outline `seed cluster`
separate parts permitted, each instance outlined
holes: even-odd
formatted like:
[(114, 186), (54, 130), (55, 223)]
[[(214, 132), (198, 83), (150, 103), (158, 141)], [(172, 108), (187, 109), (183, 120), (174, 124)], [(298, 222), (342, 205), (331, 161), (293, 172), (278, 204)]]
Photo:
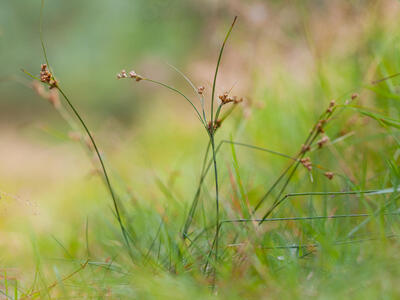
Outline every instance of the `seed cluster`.
[[(315, 124), (314, 128), (310, 131), (310, 135), (314, 133), (314, 138), (306, 144), (303, 144), (301, 148), (300, 155), (303, 155), (311, 150), (311, 145), (314, 139), (319, 135), (324, 133), (324, 127), (329, 120), (333, 112), (336, 107), (336, 103), (335, 100), (331, 100), (328, 107), (326, 111), (325, 117), (321, 119)], [(300, 159), (300, 163), (309, 171), (313, 170), (312, 169), (312, 163), (310, 157)], [(324, 136), (316, 142), (320, 150), (329, 140), (328, 136)], [(331, 180), (335, 174), (331, 172), (326, 172), (324, 175)], [(353, 94), (351, 99), (354, 99), (359, 95)]]
[(228, 103), (232, 102), (236, 104), (242, 102), (243, 100), (243, 98), (239, 98), (236, 96), (234, 96), (230, 97), (228, 93), (229, 92), (225, 92), (224, 94), (219, 96), (219, 98), (221, 101), (222, 105), (224, 105)]
[(50, 88), (51, 89), (57, 87), (58, 82), (56, 81), (51, 73), (48, 69), (48, 68), (47, 64), (43, 64), (41, 65), (40, 78), (41, 82), (49, 84)]
[(300, 161), (305, 168), (309, 171), (313, 170), (312, 169), (312, 165), (311, 161), (309, 157), (307, 157), (300, 160)]
[(197, 93), (200, 95), (202, 95), (204, 93), (205, 89), (205, 87), (203, 86), (199, 86), (197, 89)]
[(142, 80), (143, 78), (143, 77), (139, 75), (134, 71), (133, 70), (129, 72), (129, 74), (125, 71), (127, 70), (122, 70), (121, 72), (117, 74), (117, 79), (126, 78), (132, 78), (136, 80), (138, 82)]
[[(221, 124), (222, 124), (222, 120), (218, 119), (220, 120), (216, 120), (212, 123), (214, 123), (214, 126), (211, 126), (211, 121), (208, 122), (208, 129), (210, 133), (212, 129), (213, 133), (214, 132), (219, 128), (220, 128)], [(211, 128), (212, 127), (214, 128)]]
[(324, 175), (325, 176), (330, 180), (332, 180), (334, 176), (334, 173), (332, 172), (325, 172)]
[(324, 144), (326, 144), (329, 140), (330, 139), (326, 136), (323, 136), (325, 137), (321, 137), (323, 138), (317, 142), (318, 146), (318, 148), (322, 148)]

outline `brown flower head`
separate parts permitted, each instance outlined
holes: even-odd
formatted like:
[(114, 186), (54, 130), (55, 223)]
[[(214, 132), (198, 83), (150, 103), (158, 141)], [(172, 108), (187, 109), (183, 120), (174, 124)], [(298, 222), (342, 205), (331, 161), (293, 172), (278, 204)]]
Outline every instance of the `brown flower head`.
[(50, 87), (50, 89), (57, 87), (58, 82), (56, 81), (51, 73), (48, 68), (47, 64), (42, 64), (41, 66), (40, 77), (40, 81), (44, 83), (47, 83)]
[(317, 142), (319, 148), (322, 148), (324, 144), (326, 144), (329, 140), (330, 139), (326, 136), (323, 136), (325, 137), (321, 137), (323, 138)]
[(309, 157), (305, 158), (304, 158), (300, 160), (300, 161), (305, 168), (309, 171), (313, 170), (312, 169), (312, 165), (311, 161)]

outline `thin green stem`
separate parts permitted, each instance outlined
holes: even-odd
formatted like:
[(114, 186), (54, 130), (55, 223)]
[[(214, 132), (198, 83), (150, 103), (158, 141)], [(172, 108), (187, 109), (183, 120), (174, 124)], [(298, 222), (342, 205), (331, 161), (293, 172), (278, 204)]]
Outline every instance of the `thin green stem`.
[(104, 175), (105, 181), (113, 202), (114, 208), (116, 214), (117, 220), (120, 226), (124, 239), (132, 259), (131, 249), (128, 237), (124, 226), (122, 220), (118, 205), (116, 196), (111, 184), (107, 171), (99, 150), (95, 141), (86, 124), (79, 113), (71, 102), (68, 97), (61, 88), (57, 84), (57, 88), (73, 112), (80, 122), (88, 136), (90, 140), (93, 145), (95, 152), (98, 158)]
[(215, 262), (214, 275), (214, 279), (215, 281), (217, 270), (216, 270), (218, 259), (218, 254), (219, 226), (220, 213), (219, 206), (219, 193), (218, 178), (218, 174), (216, 156), (216, 151), (215, 144), (214, 133), (210, 133), (210, 137), (212, 150), (213, 158), (214, 171), (215, 179), (215, 185), (216, 205), (216, 221), (215, 242)]
[[(76, 109), (67, 96), (57, 83), (55, 80), (56, 83), (54, 87), (49, 84), (50, 88), (53, 87), (57, 88), (83, 127), (88, 136), (92, 143), (96, 154), (100, 162), (101, 167), (103, 172), (106, 184), (111, 196), (113, 202), (115, 213), (123, 235), (123, 237), (128, 248), (131, 259), (133, 259), (130, 245), (127, 233), (123, 224), (118, 205), (117, 200), (108, 175), (106, 168), (96, 143), (93, 137), (81, 116)], [(46, 49), (43, 36), (43, 20), (44, 0), (41, 1), (40, 18), (40, 22), (39, 27), (41, 44), (44, 57), (48, 68), (51, 70), (47, 55)], [(29, 72), (23, 71), (27, 74), (34, 78), (37, 78), (27, 73)], [(53, 72), (52, 75), (55, 81)]]
[(146, 78), (143, 78), (143, 80), (154, 83), (158, 85), (160, 85), (177, 93), (185, 98), (190, 104), (194, 109), (197, 114), (197, 116), (205, 128), (207, 129), (207, 126), (205, 122), (202, 118), (198, 110), (191, 100), (185, 95), (180, 91), (173, 87), (158, 81)]
[(47, 65), (50, 70), (50, 67), (47, 55), (46, 48), (44, 43), (43, 30), (43, 20), (44, 2), (46, 1), (42, 0), (41, 3), (40, 15), (39, 28), (40, 37), (43, 54)]
[(204, 96), (201, 94), (199, 94), (198, 90), (194, 84), (184, 73), (174, 66), (170, 64), (166, 63), (172, 68), (185, 79), (192, 88), (194, 92), (197, 96), (199, 99), (201, 105), (203, 118), (206, 123), (207, 121), (207, 119), (205, 113), (205, 109)]
[[(206, 170), (206, 164), (211, 144), (209, 141), (207, 147), (203, 160), (201, 174), (200, 179), (197, 190), (195, 195), (186, 220), (182, 234), (182, 237), (185, 238), (187, 237), (187, 234), (190, 226), (193, 219), (193, 217), (197, 207), (200, 194), (202, 185), (209, 168), (208, 166)], [(218, 152), (218, 147), (217, 150)]]
[(271, 207), (259, 222), (260, 226), (277, 206), (278, 206), (289, 197), (306, 196), (330, 195), (336, 196), (337, 195), (341, 196), (342, 195), (362, 195), (360, 194), (369, 195), (376, 195), (393, 193), (399, 191), (398, 189), (390, 188), (386, 189), (378, 190), (354, 191), (334, 192), (312, 192), (296, 193), (292, 193), (284, 195), (283, 197), (271, 206)]
[(210, 116), (211, 124), (213, 124), (213, 120), (214, 114), (213, 110), (215, 93), (216, 83), (218, 72), (222, 56), (226, 43), (231, 33), (237, 19), (237, 16), (235, 16), (233, 21), (227, 33), (220, 50), (218, 58), (215, 72), (213, 82), (212, 88), (211, 103), (211, 111)]

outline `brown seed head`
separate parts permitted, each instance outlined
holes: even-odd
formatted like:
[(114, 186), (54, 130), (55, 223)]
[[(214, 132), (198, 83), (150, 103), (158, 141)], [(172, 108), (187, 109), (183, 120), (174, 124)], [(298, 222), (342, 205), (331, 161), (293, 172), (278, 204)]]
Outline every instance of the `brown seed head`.
[(319, 148), (322, 148), (324, 144), (326, 144), (329, 140), (330, 139), (326, 136), (323, 136), (325, 137), (321, 137), (323, 138), (317, 142)]
[(304, 145), (303, 143), (301, 150), (302, 153), (306, 153), (306, 152), (310, 151), (310, 146), (308, 145)]
[(332, 172), (325, 172), (324, 175), (326, 177), (330, 180), (332, 180), (334, 176), (334, 173)]
[(137, 77), (137, 73), (136, 75), (135, 70), (134, 72), (133, 70), (129, 72), (129, 77), (132, 78), (136, 78)]
[(127, 78), (128, 76), (126, 70), (122, 70), (121, 73), (121, 77), (123, 78)]
[(323, 126), (326, 121), (327, 120), (322, 120), (318, 122), (317, 125), (317, 130), (319, 133), (323, 133), (325, 132), (323, 128)]
[(218, 120), (216, 120), (212, 123), (214, 123), (213, 125), (215, 126), (211, 126), (211, 121), (208, 122), (208, 130), (212, 133), (216, 131), (220, 126), (221, 128), (222, 120), (220, 119)]
[(309, 171), (313, 170), (312, 169), (312, 163), (309, 157), (305, 158), (304, 158), (300, 160), (300, 161), (305, 168)]
[(204, 93), (205, 89), (205, 87), (203, 86), (199, 86), (197, 89), (198, 94), (202, 95)]
[(47, 83), (50, 87), (50, 89), (57, 87), (58, 83), (54, 78), (50, 71), (48, 69), (47, 64), (42, 64), (41, 66), (40, 77), (40, 81), (44, 83)]
[(352, 101), (353, 100), (359, 97), (359, 94), (355, 93), (354, 92), (351, 96)]
[(225, 105), (225, 104), (233, 102), (235, 104), (239, 103), (243, 101), (243, 98), (239, 98), (236, 96), (229, 97), (227, 92), (223, 93), (225, 94), (219, 96), (219, 98), (221, 101), (221, 105)]
[(219, 96), (219, 98), (222, 102), (223, 103), (227, 100), (228, 96), (228, 94), (226, 91), (224, 94)]
[(238, 98), (234, 100), (234, 103), (237, 104), (243, 102), (243, 98)]
[(136, 80), (137, 82), (143, 80), (143, 77), (137, 74), (136, 73), (134, 70), (131, 70), (129, 73), (129, 75), (126, 70), (122, 70), (118, 75), (117, 73), (117, 79), (126, 78), (131, 78)]

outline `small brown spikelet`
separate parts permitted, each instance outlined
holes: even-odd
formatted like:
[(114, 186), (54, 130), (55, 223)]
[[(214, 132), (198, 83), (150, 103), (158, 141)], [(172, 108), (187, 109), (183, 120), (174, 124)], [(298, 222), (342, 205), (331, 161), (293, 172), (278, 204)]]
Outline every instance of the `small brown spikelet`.
[(197, 93), (201, 95), (204, 93), (205, 89), (205, 87), (203, 86), (199, 86), (197, 89)]
[(221, 105), (225, 105), (225, 104), (233, 102), (235, 104), (239, 103), (243, 101), (243, 98), (239, 98), (236, 96), (229, 97), (228, 94), (228, 92), (223, 93), (225, 94), (219, 96), (219, 98), (221, 101)]
[(313, 170), (312, 169), (312, 165), (311, 161), (309, 157), (305, 158), (304, 158), (300, 160), (300, 161), (305, 168), (309, 171)]
[(318, 132), (320, 133), (324, 133), (325, 132), (323, 128), (324, 124), (328, 121), (324, 119), (322, 120), (321, 120), (318, 122), (316, 127)]
[(132, 78), (136, 78), (137, 76), (136, 72), (133, 70), (129, 72), (129, 77)]
[(54, 78), (50, 71), (49, 72), (47, 64), (42, 64), (41, 67), (40, 76), (40, 80), (41, 82), (49, 84), (50, 88), (51, 89), (57, 87), (58, 83)]
[(127, 72), (126, 70), (122, 70), (121, 72), (116, 75), (117, 79), (127, 78), (131, 78), (136, 80), (138, 82), (144, 79), (143, 77), (138, 74), (133, 70), (128, 73)]
[(222, 120), (220, 119), (213, 121), (213, 123), (214, 123), (212, 127), (211, 125), (211, 121), (208, 122), (208, 131), (212, 133), (213, 132), (214, 132), (219, 128), (220, 128), (222, 124)]
[(351, 99), (354, 100), (360, 96), (356, 93), (354, 93), (351, 95)]
[(319, 148), (322, 148), (324, 144), (326, 144), (329, 140), (330, 139), (326, 136), (323, 136), (325, 137), (321, 137), (323, 138), (317, 142)]
[(219, 98), (223, 104), (227, 102), (228, 94), (226, 91), (225, 93), (219, 96)]
[(332, 113), (334, 108), (336, 104), (335, 100), (331, 100), (329, 106), (327, 110), (328, 113)]
[(301, 149), (301, 153), (305, 153), (309, 151), (310, 151), (311, 147), (310, 149), (310, 145), (305, 145), (303, 144)]
[(334, 173), (332, 172), (325, 172), (324, 175), (326, 177), (330, 180), (332, 180), (334, 176)]

